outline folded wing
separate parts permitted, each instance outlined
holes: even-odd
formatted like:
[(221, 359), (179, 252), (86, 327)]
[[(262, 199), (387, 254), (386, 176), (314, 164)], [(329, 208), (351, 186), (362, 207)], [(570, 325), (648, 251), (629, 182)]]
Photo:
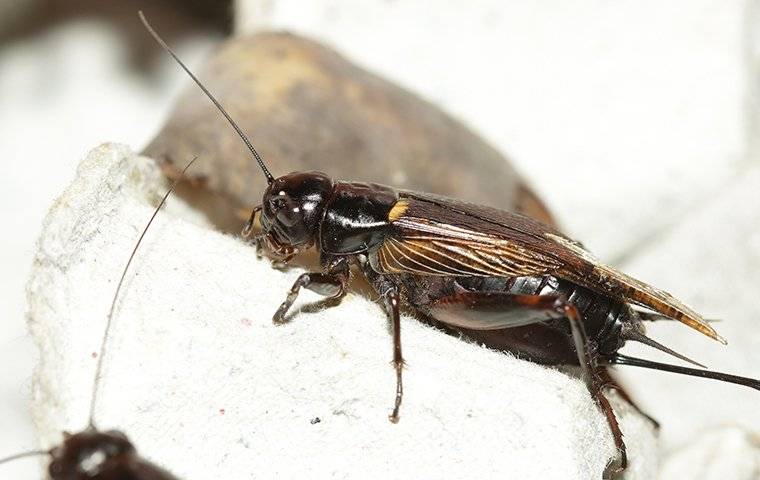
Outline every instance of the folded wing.
[(398, 202), (389, 215), (393, 231), (371, 256), (373, 267), (382, 273), (405, 273), (421, 275), (486, 276), (508, 277), (549, 275), (572, 281), (593, 291), (616, 299), (646, 307), (681, 322), (714, 339), (726, 343), (699, 314), (666, 292), (655, 288), (601, 263), (578, 243), (550, 227), (518, 214), (450, 199), (412, 192), (402, 192)]

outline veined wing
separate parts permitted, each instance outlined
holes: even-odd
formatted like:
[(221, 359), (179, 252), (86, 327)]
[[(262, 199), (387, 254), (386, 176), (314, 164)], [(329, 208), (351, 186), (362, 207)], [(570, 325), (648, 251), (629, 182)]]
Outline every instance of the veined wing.
[(543, 275), (555, 270), (561, 265), (556, 260), (525, 248), (514, 242), (465, 229), (422, 219), (398, 219), (393, 225), (402, 233), (387, 238), (376, 253), (379, 270), (386, 273), (414, 273), (422, 275), (487, 276), (497, 276), (506, 277)]
[(422, 275), (487, 276), (512, 277), (550, 275), (572, 281), (600, 294), (646, 307), (677, 320), (718, 341), (725, 342), (699, 314), (666, 292), (655, 288), (601, 263), (578, 243), (550, 227), (527, 217), (496, 209), (414, 192), (401, 192), (397, 203), (389, 213), (388, 218), (393, 228), (391, 233), (370, 258), (375, 269), (382, 273), (406, 273)]

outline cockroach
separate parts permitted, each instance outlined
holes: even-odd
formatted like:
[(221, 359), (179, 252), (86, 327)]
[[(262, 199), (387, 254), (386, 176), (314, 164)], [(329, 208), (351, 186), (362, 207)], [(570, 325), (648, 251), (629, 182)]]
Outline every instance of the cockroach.
[[(606, 477), (626, 469), (627, 453), (618, 421), (603, 391), (610, 381), (606, 366), (629, 365), (718, 380), (760, 389), (760, 380), (631, 357), (618, 353), (627, 340), (639, 342), (700, 367), (705, 367), (646, 336), (643, 322), (664, 319), (678, 321), (715, 340), (727, 344), (706, 319), (673, 296), (601, 263), (576, 241), (548, 225), (519, 214), (439, 196), (376, 184), (334, 180), (322, 171), (294, 172), (275, 178), (247, 136), (214, 97), (140, 14), (146, 29), (196, 83), (235, 130), (257, 162), (268, 184), (260, 205), (254, 207), (241, 235), (282, 262), (287, 262), (304, 249), (317, 248), (323, 271), (300, 274), (272, 319), (280, 325), (303, 287), (336, 300), (346, 295), (351, 266), (357, 266), (382, 299), (392, 327), (394, 368), (396, 377), (395, 399), (389, 420), (398, 423), (403, 394), (403, 361), (400, 328), (400, 308), (403, 299), (412, 309), (443, 324), (472, 331), (502, 331), (509, 350), (541, 364), (579, 366), (586, 387), (608, 421), (619, 456), (608, 465)], [(262, 226), (261, 234), (253, 234), (256, 217)]]
[(196, 161), (195, 157), (185, 167), (164, 195), (144, 228), (134, 246), (122, 272), (111, 303), (99, 351), (90, 403), (88, 426), (78, 433), (63, 432), (63, 443), (48, 450), (33, 450), (9, 456), (0, 460), (0, 465), (20, 458), (49, 455), (48, 474), (52, 480), (178, 480), (178, 478), (164, 469), (139, 456), (134, 446), (123, 432), (116, 430), (102, 431), (96, 427), (94, 419), (107, 344), (118, 297), (130, 266), (149, 228), (171, 194), (184, 177), (184, 173)]

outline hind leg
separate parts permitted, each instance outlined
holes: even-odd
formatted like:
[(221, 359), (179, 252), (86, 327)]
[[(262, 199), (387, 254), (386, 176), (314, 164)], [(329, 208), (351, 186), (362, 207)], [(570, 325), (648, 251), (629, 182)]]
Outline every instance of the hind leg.
[(649, 420), (655, 428), (655, 430), (659, 430), (660, 426), (659, 422), (641, 409), (636, 402), (632, 399), (628, 393), (618, 380), (613, 376), (608, 367), (599, 367), (599, 375), (603, 382), (603, 388), (607, 388), (614, 389), (626, 403), (627, 403), (638, 413)]
[(576, 306), (563, 297), (550, 295), (520, 295), (501, 292), (461, 292), (437, 299), (428, 306), (428, 312), (434, 317), (452, 325), (476, 329), (497, 329), (514, 327), (554, 319), (566, 319), (570, 324), (573, 342), (584, 381), (593, 399), (607, 419), (619, 455), (605, 469), (605, 478), (610, 478), (627, 468), (627, 455), (622, 433), (613, 410), (603, 391), (605, 384), (604, 367), (597, 364), (598, 355), (589, 340), (585, 330), (582, 317)]
[(587, 387), (592, 397), (604, 414), (610, 427), (619, 456), (607, 465), (604, 474), (604, 478), (612, 478), (627, 468), (627, 452), (623, 439), (623, 435), (614, 412), (608, 400), (604, 394), (603, 389), (605, 384), (600, 373), (604, 368), (597, 365), (597, 353), (591, 350), (591, 345), (585, 332), (581, 315), (576, 306), (561, 297), (555, 299), (555, 308), (563, 310), (570, 324), (579, 360), (585, 379)]

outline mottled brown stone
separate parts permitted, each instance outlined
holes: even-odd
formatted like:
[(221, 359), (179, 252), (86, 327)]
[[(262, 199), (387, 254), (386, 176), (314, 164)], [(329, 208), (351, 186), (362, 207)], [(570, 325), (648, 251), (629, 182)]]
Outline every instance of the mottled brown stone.
[[(322, 170), (337, 179), (369, 181), (460, 198), (469, 201), (522, 212), (546, 222), (553, 222), (551, 216), (540, 200), (519, 177), (506, 158), (473, 132), (437, 107), (416, 95), (357, 66), (331, 49), (309, 40), (286, 33), (265, 33), (227, 40), (198, 73), (200, 77), (250, 137), (275, 176), (298, 170)], [(194, 84), (181, 96), (165, 126), (143, 152), (163, 163), (167, 172), (175, 171), (197, 154), (201, 159), (192, 169), (191, 175), (204, 179), (181, 193), (204, 210), (220, 228), (239, 230), (241, 213), (260, 202), (265, 182), (257, 165), (235, 133)]]

